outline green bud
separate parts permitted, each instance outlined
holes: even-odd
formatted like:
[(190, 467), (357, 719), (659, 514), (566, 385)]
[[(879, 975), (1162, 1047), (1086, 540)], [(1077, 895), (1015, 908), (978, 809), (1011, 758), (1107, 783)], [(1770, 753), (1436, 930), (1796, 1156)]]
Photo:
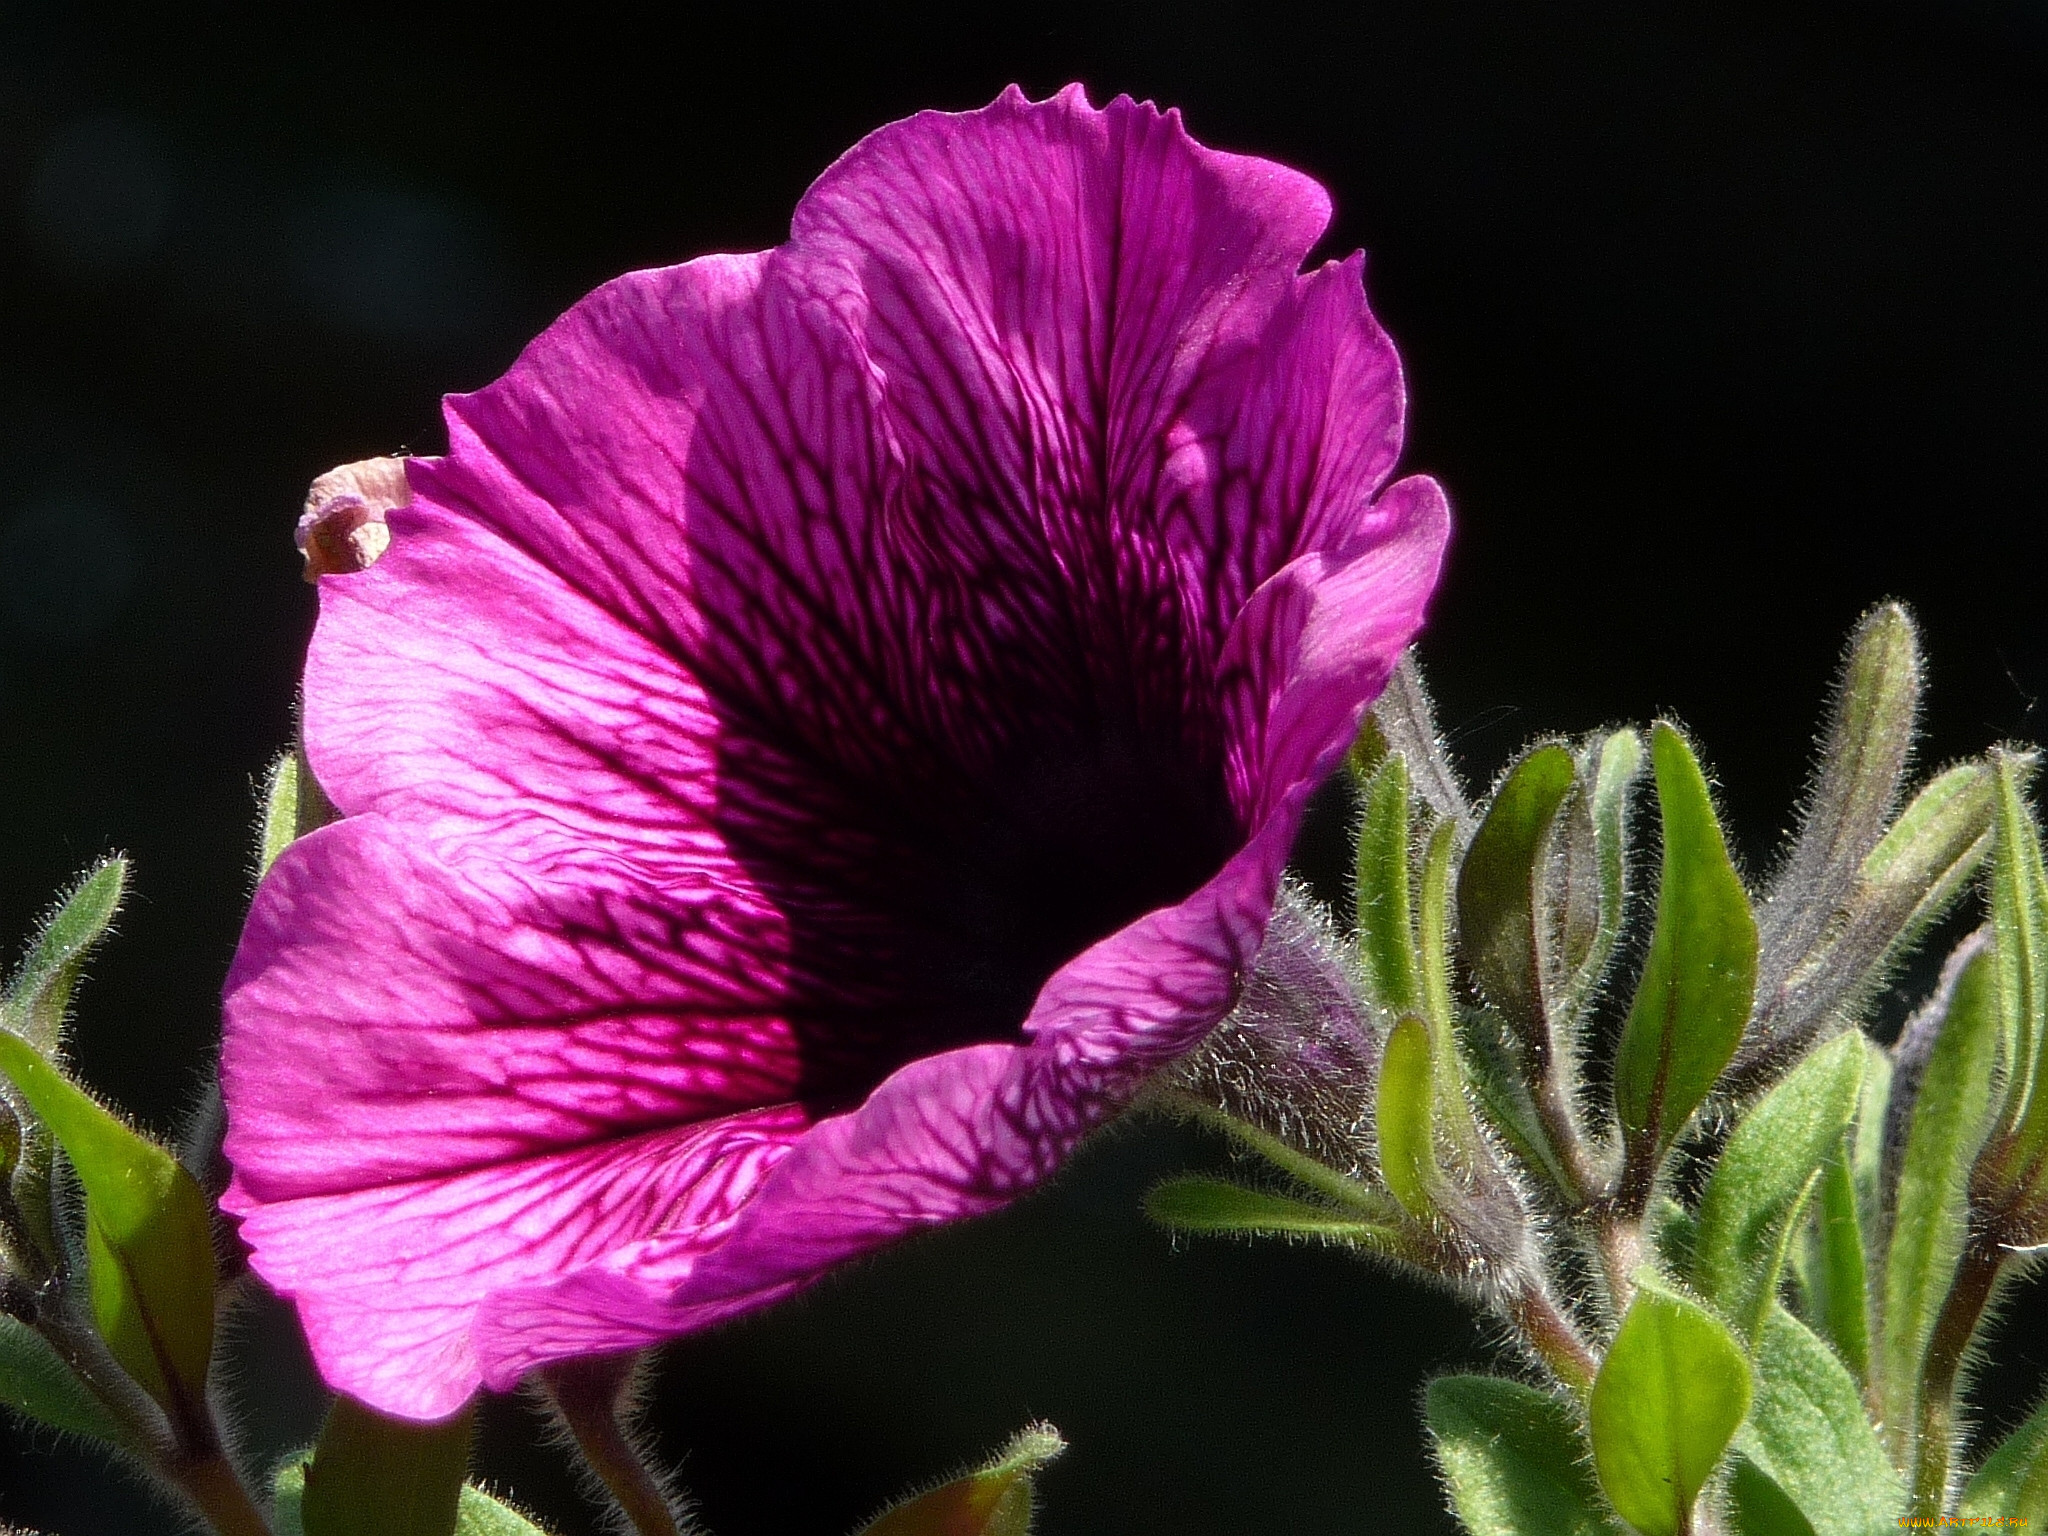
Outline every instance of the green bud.
[(127, 875), (126, 860), (116, 857), (101, 861), (86, 874), (50, 917), (6, 992), (0, 1022), (29, 1041), (38, 1050), (52, 1056), (60, 1049), (70, 998), (89, 953), (105, 937), (123, 898)]
[(1798, 837), (1759, 914), (1761, 947), (1760, 988), (1768, 995), (1795, 969), (1851, 895), (1865, 859), (1879, 843), (1897, 796), (1913, 739), (1923, 668), (1914, 626), (1902, 606), (1887, 603), (1866, 615), (1849, 642), (1823, 741), (1820, 763)]
[(1529, 751), (1508, 771), (1470, 842), (1457, 877), (1457, 904), (1462, 955), (1479, 989), (1513, 1025), (1538, 1073), (1546, 1069), (1554, 1046), (1546, 1004), (1546, 961), (1552, 961), (1544, 873), (1552, 826), (1574, 785), (1576, 763), (1565, 748), (1551, 743)]
[(84, 1192), (88, 1287), (95, 1323), (118, 1364), (177, 1421), (202, 1401), (212, 1352), (215, 1272), (208, 1201), (172, 1154), (136, 1133), (56, 1071), (22, 1038), (0, 1030), (0, 1075), (10, 1078), (70, 1158)]
[(858, 1536), (1027, 1536), (1032, 1527), (1035, 1476), (1064, 1451), (1066, 1443), (1049, 1424), (1037, 1424), (1021, 1432), (986, 1466), (899, 1504), (863, 1528)]

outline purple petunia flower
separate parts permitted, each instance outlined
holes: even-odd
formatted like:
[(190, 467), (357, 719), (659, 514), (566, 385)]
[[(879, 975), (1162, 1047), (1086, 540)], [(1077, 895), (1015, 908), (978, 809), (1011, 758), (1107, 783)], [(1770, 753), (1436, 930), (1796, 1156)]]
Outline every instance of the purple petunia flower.
[(305, 747), (342, 820), (295, 842), (261, 885), (226, 989), (230, 1194), (257, 1271), (296, 1303), (327, 1381), (385, 1412), (429, 1420), (552, 1359), (637, 1348), (777, 1299), (897, 1235), (992, 1209), (1045, 1179), (1081, 1137), (1223, 1017), (1262, 938), (1298, 819), (1422, 618), (1448, 529), (1441, 491), (1426, 478), (1384, 485), (1400, 447), (1404, 395), (1395, 353), (1364, 303), (1361, 257), (1300, 271), (1330, 214), (1325, 192), (1291, 169), (1197, 146), (1174, 115), (1121, 98), (1098, 112), (1077, 87), (1037, 104), (1015, 91), (968, 115), (922, 114), (872, 134), (815, 183), (780, 248), (625, 275), (578, 303), (492, 387), (448, 401), (449, 455), (406, 463), (411, 503), (388, 511), (389, 551), (361, 573), (326, 576), (305, 679)]

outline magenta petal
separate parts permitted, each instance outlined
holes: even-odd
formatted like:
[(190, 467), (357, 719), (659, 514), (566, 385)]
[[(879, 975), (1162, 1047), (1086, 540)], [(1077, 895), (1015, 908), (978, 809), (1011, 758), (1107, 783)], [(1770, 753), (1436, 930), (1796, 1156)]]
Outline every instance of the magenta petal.
[[(242, 1231), (257, 1270), (276, 1290), (296, 1301), (315, 1359), (330, 1383), (387, 1412), (414, 1419), (442, 1419), (458, 1410), (482, 1382), (473, 1331), (480, 1298), (548, 1276), (579, 1270), (659, 1231), (670, 1246), (714, 1245), (770, 1169), (804, 1131), (803, 1119), (786, 1106), (617, 1140), (451, 1176), (246, 1206)], [(636, 1342), (623, 1333), (597, 1348), (616, 1350)]]
[(1421, 621), (1448, 534), (1442, 494), (1426, 479), (1388, 486), (1404, 412), (1398, 360), (1366, 306), (1357, 259), (1299, 270), (1330, 215), (1324, 192), (1295, 171), (1195, 145), (1174, 116), (1122, 99), (1097, 112), (1078, 90), (890, 125), (835, 164), (799, 205), (784, 247), (623, 276), (575, 306), (492, 387), (448, 402), (449, 456), (409, 462), (387, 552), (361, 573), (327, 577), (306, 679), (306, 750), (344, 819), (289, 848), (260, 888), (228, 983), (223, 1065), (236, 1210), (260, 1273), (297, 1302), (330, 1383), (392, 1413), (431, 1418), (548, 1360), (636, 1347), (770, 1301), (902, 1233), (986, 1211), (1042, 1180), (1083, 1136), (1222, 1018), (1261, 940), (1300, 813)]

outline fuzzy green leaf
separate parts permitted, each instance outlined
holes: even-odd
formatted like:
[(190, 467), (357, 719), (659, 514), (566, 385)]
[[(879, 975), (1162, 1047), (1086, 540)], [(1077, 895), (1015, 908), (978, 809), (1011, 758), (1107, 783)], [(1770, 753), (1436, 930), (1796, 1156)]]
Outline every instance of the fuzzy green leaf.
[(1859, 901), (1881, 909), (1889, 943), (1895, 947), (1917, 936), (1958, 895), (1988, 851), (1997, 800), (1995, 775), (1984, 762), (1970, 762), (1951, 768), (1922, 787), (1863, 863)]
[(1618, 1049), (1615, 1072), (1615, 1103), (1635, 1157), (1659, 1161), (1712, 1088), (1737, 1047), (1752, 1004), (1757, 966), (1757, 927), (1747, 896), (1730, 860), (1703, 774), (1688, 746), (1674, 728), (1660, 722), (1652, 733), (1652, 752), (1664, 836), (1659, 894), (1650, 949)]
[(1166, 1180), (1147, 1194), (1144, 1207), (1149, 1218), (1173, 1230), (1211, 1234), (1247, 1233), (1308, 1236), (1380, 1246), (1395, 1235), (1388, 1225), (1363, 1219), (1357, 1209), (1345, 1209), (1257, 1190), (1201, 1175), (1185, 1175)]
[(302, 1517), (305, 1536), (454, 1536), (467, 1464), (474, 1416), (473, 1407), (440, 1424), (422, 1425), (385, 1417), (342, 1397), (332, 1407), (318, 1444), (304, 1471)]
[(1382, 1181), (1407, 1211), (1426, 1220), (1436, 1208), (1433, 1193), (1440, 1177), (1434, 1147), (1434, 1094), (1431, 1044), (1428, 1029), (1419, 1018), (1404, 1018), (1389, 1035), (1384, 1047), (1376, 1100), (1378, 1141)]
[(1744, 1456), (1736, 1455), (1729, 1484), (1729, 1504), (1735, 1536), (1818, 1536), (1815, 1528), (1783, 1489)]
[(0, 1401), (41, 1424), (116, 1445), (128, 1444), (127, 1436), (39, 1333), (12, 1316), (0, 1313)]
[(982, 1469), (903, 1502), (863, 1528), (858, 1536), (1027, 1536), (1031, 1529), (1035, 1475), (1066, 1449), (1063, 1440), (1051, 1426), (1040, 1424), (1019, 1433), (992, 1462)]
[(1691, 1510), (1749, 1409), (1752, 1388), (1749, 1364), (1733, 1336), (1712, 1314), (1684, 1298), (1659, 1287), (1647, 1271), (1638, 1276), (1639, 1290), (1624, 1316), (1593, 1385), (1588, 1407), (1594, 1464), (1599, 1483), (1616, 1512), (1646, 1536), (1675, 1536), (1690, 1529)]
[(492, 1495), (472, 1485), (465, 1485), (460, 1492), (455, 1536), (547, 1536), (546, 1532), (530, 1519)]
[(1857, 1107), (1864, 1065), (1862, 1039), (1853, 1034), (1840, 1036), (1812, 1054), (1738, 1121), (1701, 1197), (1694, 1277), (1707, 1296), (1746, 1337), (1755, 1337), (1776, 1294), (1785, 1256), (1807, 1198), (1827, 1160), (1838, 1147)]
[(262, 797), (262, 813), (258, 834), (258, 874), (266, 873), (277, 858), (299, 835), (300, 803), (300, 776), (298, 753), (293, 751), (279, 755), (266, 775)]
[(1850, 1141), (1847, 1136), (1823, 1168), (1816, 1201), (1811, 1293), (1815, 1324), (1832, 1343), (1856, 1378), (1867, 1379), (1870, 1368), (1870, 1318), (1867, 1261), (1860, 1205), (1854, 1179)]
[(1860, 1389), (1833, 1350), (1781, 1306), (1770, 1306), (1756, 1350), (1757, 1386), (1755, 1401), (1735, 1444), (1794, 1502), (1816, 1531), (1847, 1536), (1869, 1536), (1894, 1526), (1906, 1503), (1905, 1488), (1867, 1417)]
[(2048, 1405), (2043, 1405), (2005, 1439), (1990, 1454), (1965, 1486), (1958, 1512), (1962, 1516), (1985, 1524), (1998, 1519), (2037, 1530), (2048, 1521)]
[(1584, 1435), (1572, 1409), (1554, 1396), (1520, 1382), (1491, 1377), (1450, 1376), (1430, 1382), (1424, 1409), (1433, 1447), (1456, 1513), (1472, 1536), (1612, 1536), (1617, 1527), (1604, 1512), (1587, 1462)]
[(1410, 799), (1407, 765), (1401, 753), (1387, 755), (1366, 783), (1362, 795), (1362, 818), (1356, 852), (1356, 910), (1358, 954), (1370, 998), (1394, 1013), (1419, 1012), (1421, 1001), (1412, 916)]
[(1551, 1047), (1540, 979), (1538, 923), (1542, 917), (1541, 858), (1552, 826), (1574, 783), (1576, 764), (1562, 746), (1546, 745), (1529, 752), (1508, 772), (1469, 845), (1456, 880), (1461, 953), (1481, 991), (1518, 1028), (1535, 1063), (1545, 1062)]
[(1956, 974), (1947, 1014), (1930, 1052), (1913, 1104), (1897, 1185), (1885, 1271), (1879, 1363), (1887, 1423), (1901, 1427), (1916, 1423), (1919, 1375), (1930, 1334), (1956, 1271), (1965, 1238), (1968, 1174), (1992, 1117), (1990, 1098), (2000, 1033), (1996, 960), (1989, 950), (1978, 950)]
[(2016, 1175), (2025, 1177), (2048, 1140), (2048, 1095), (2039, 1094), (2040, 1057), (2048, 1039), (2048, 927), (2048, 889), (2039, 831), (2024, 795), (2027, 764), (2009, 753), (1996, 755), (1998, 805), (1991, 879), (1991, 906), (1998, 967), (1998, 999), (2008, 1067), (2007, 1123), (2016, 1130), (2016, 1148), (2008, 1163)]
[(215, 1271), (208, 1202), (196, 1183), (170, 1153), (139, 1135), (65, 1078), (22, 1038), (0, 1031), (0, 1073), (10, 1078), (70, 1158), (84, 1192), (88, 1285), (96, 1325), (119, 1364), (153, 1397), (171, 1411), (202, 1398), (212, 1351)]
[(1631, 791), (1642, 770), (1644, 754), (1640, 737), (1631, 729), (1612, 732), (1582, 753), (1579, 765), (1581, 793), (1593, 831), (1599, 888), (1598, 920), (1592, 943), (1580, 963), (1561, 1006), (1572, 1013), (1582, 1009), (1609, 968), (1619, 936), (1625, 908), (1627, 859), (1627, 815)]
[(1458, 846), (1458, 825), (1442, 819), (1431, 828), (1423, 852), (1417, 918), (1418, 964), (1423, 1006), (1422, 1019), (1427, 1026), (1433, 1061), (1433, 1084), (1435, 1121), (1459, 1156), (1469, 1159), (1478, 1153), (1477, 1125), (1465, 1093), (1465, 1069), (1457, 1038), (1457, 1018), (1452, 999), (1452, 905)]
[(72, 993), (86, 958), (106, 934), (122, 902), (128, 871), (125, 859), (115, 857), (101, 861), (87, 873), (48, 920), (5, 994), (4, 1024), (29, 1040), (41, 1053), (54, 1056), (58, 1051)]

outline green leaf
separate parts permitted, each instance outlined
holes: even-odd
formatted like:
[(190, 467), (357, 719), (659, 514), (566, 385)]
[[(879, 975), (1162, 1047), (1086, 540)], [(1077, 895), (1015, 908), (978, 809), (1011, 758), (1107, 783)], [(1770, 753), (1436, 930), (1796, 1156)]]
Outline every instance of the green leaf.
[(1530, 751), (1506, 775), (1468, 847), (1455, 883), (1461, 952), (1479, 989), (1517, 1028), (1536, 1066), (1546, 1064), (1551, 1047), (1540, 966), (1542, 903), (1542, 856), (1553, 824), (1574, 783), (1576, 766), (1570, 752), (1553, 743)]
[(1795, 1504), (1816, 1531), (1833, 1536), (1869, 1536), (1893, 1528), (1906, 1506), (1906, 1490), (1868, 1418), (1858, 1385), (1832, 1349), (1782, 1307), (1773, 1305), (1766, 1314), (1757, 1351), (1756, 1398), (1735, 1445)]
[(1389, 1225), (1364, 1219), (1357, 1208), (1345, 1209), (1257, 1190), (1201, 1175), (1185, 1175), (1168, 1179), (1150, 1191), (1145, 1200), (1146, 1215), (1162, 1225), (1178, 1231), (1219, 1234), (1248, 1233), (1321, 1237), (1332, 1241), (1382, 1246), (1396, 1235)]
[(1885, 1267), (1879, 1364), (1886, 1421), (1903, 1432), (1917, 1421), (1918, 1385), (1928, 1341), (1955, 1274), (1965, 1240), (1968, 1174), (1992, 1119), (1990, 1099), (2000, 1031), (1996, 961), (1991, 950), (1979, 948), (1956, 973), (1946, 1015), (1933, 1044), (1913, 1102), (1897, 1184)]
[(1969, 762), (1946, 771), (1923, 787), (1864, 861), (1861, 872), (1861, 898), (1883, 909), (1892, 947), (1917, 936), (1958, 895), (1989, 849), (1997, 799), (1995, 775), (1984, 762)]
[(1595, 1380), (1589, 1400), (1589, 1420), (1595, 1471), (1613, 1509), (1646, 1536), (1676, 1536), (1691, 1529), (1691, 1510), (1748, 1411), (1752, 1393), (1749, 1363), (1731, 1333), (1705, 1309), (1659, 1286), (1646, 1270)]
[(1958, 1512), (1961, 1516), (1984, 1523), (1999, 1519), (2038, 1530), (2048, 1519), (2048, 1405), (2042, 1406), (1992, 1451), (1964, 1488)]
[(1427, 1220), (1437, 1207), (1432, 1194), (1440, 1178), (1435, 1155), (1432, 1052), (1428, 1029), (1419, 1018), (1404, 1018), (1389, 1035), (1384, 1047), (1376, 1100), (1378, 1144), (1382, 1179), (1391, 1193), (1413, 1215)]
[(1729, 1487), (1729, 1499), (1735, 1536), (1819, 1536), (1813, 1526), (1781, 1487), (1746, 1458), (1738, 1455), (1734, 1460)]
[(1412, 921), (1409, 781), (1406, 761), (1398, 752), (1386, 756), (1364, 787), (1362, 818), (1356, 852), (1356, 908), (1358, 953), (1370, 998), (1396, 1014), (1420, 1011), (1421, 1000)]
[(274, 1475), (272, 1493), (272, 1525), (276, 1536), (304, 1536), (303, 1509), (306, 1465), (313, 1453), (308, 1449), (295, 1455), (278, 1467)]
[(302, 1513), (304, 1536), (454, 1536), (473, 1427), (473, 1406), (444, 1423), (421, 1425), (380, 1415), (344, 1397), (334, 1403), (311, 1460), (305, 1465)]
[(1826, 1161), (1838, 1147), (1858, 1108), (1865, 1052), (1858, 1034), (1841, 1035), (1813, 1053), (1739, 1120), (1701, 1196), (1694, 1275), (1702, 1290), (1743, 1335), (1754, 1338), (1775, 1298), (1787, 1249), (1798, 1228), (1798, 1219)]
[(1870, 1318), (1866, 1247), (1848, 1137), (1823, 1166), (1818, 1194), (1811, 1282), (1816, 1323), (1858, 1379), (1867, 1379), (1870, 1371)]
[(460, 1491), (455, 1536), (548, 1536), (543, 1528), (511, 1506), (473, 1485), (465, 1485)]
[(1658, 723), (1651, 739), (1663, 834), (1662, 866), (1656, 915), (1649, 953), (1617, 1052), (1615, 1103), (1631, 1145), (1631, 1161), (1652, 1165), (1660, 1161), (1714, 1085), (1740, 1041), (1754, 996), (1758, 937), (1749, 902), (1727, 852), (1703, 774), (1683, 738), (1670, 725)]
[(107, 932), (121, 904), (127, 877), (126, 859), (113, 856), (94, 866), (58, 907), (20, 967), (5, 996), (5, 1026), (26, 1037), (42, 1054), (55, 1055), (59, 1049), (71, 995), (87, 956)]
[(1037, 1424), (1019, 1433), (992, 1462), (975, 1472), (903, 1502), (863, 1528), (858, 1536), (1027, 1536), (1032, 1526), (1034, 1476), (1066, 1449), (1062, 1438), (1050, 1425)]
[(1850, 1168), (1862, 1226), (1873, 1231), (1882, 1225), (1881, 1179), (1887, 1118), (1893, 1081), (1893, 1066), (1891, 1054), (1864, 1036), (1866, 1063), (1863, 1090), (1855, 1129), (1850, 1146)]
[(266, 873), (277, 858), (299, 835), (300, 795), (299, 757), (295, 750), (280, 755), (272, 764), (265, 778), (262, 796), (262, 813), (258, 835), (258, 874)]
[(1694, 1270), (1699, 1227), (1697, 1215), (1666, 1194), (1658, 1194), (1652, 1201), (1646, 1212), (1645, 1227), (1650, 1236), (1654, 1251), (1672, 1273), (1689, 1274)]
[(41, 1335), (15, 1317), (0, 1313), (0, 1400), (29, 1418), (47, 1426), (117, 1445), (129, 1444), (128, 1437)]
[(69, 1156), (84, 1192), (88, 1285), (96, 1325), (118, 1362), (151, 1396), (175, 1414), (203, 1397), (213, 1342), (215, 1272), (208, 1200), (170, 1153), (139, 1135), (66, 1079), (22, 1038), (0, 1031), (0, 1072), (11, 1079)]
[(2020, 1178), (2030, 1171), (2048, 1137), (2048, 1112), (2041, 1108), (2035, 1092), (2043, 1047), (2048, 1040), (2048, 873), (2044, 873), (2040, 834), (2024, 797), (2026, 762), (2010, 754), (1995, 754), (1998, 802), (1991, 880), (1991, 907), (1998, 965), (1998, 1000), (2008, 1064), (2007, 1122), (2016, 1132), (2016, 1149), (2008, 1164)]
[(1564, 1401), (1524, 1383), (1492, 1377), (1454, 1376), (1434, 1379), (1426, 1391), (1425, 1414), (1434, 1450), (1456, 1513), (1472, 1536), (1612, 1536), (1617, 1528), (1602, 1509), (1594, 1480), (1586, 1464), (1586, 1444), (1576, 1415)]
[(311, 773), (302, 745), (278, 756), (264, 776), (257, 843), (258, 875), (265, 874), (288, 845), (310, 832), (339, 819), (340, 814)]
[(1593, 832), (1599, 887), (1598, 922), (1590, 948), (1580, 962), (1563, 1005), (1573, 1012), (1581, 1011), (1608, 969), (1618, 940), (1626, 904), (1627, 816), (1631, 791), (1643, 767), (1643, 750), (1640, 737), (1631, 729), (1611, 733), (1581, 754), (1579, 769), (1581, 794)]

